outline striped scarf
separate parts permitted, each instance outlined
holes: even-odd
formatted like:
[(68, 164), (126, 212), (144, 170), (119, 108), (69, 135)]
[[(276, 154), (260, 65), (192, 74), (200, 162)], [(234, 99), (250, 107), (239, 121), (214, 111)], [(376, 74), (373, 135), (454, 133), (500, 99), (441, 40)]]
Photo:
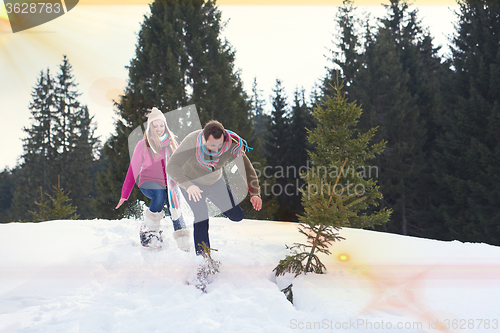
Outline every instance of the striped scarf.
[[(171, 139), (168, 135), (165, 134), (164, 137), (160, 138), (161, 142), (161, 148), (165, 149), (165, 155), (166, 157), (165, 164), (162, 159), (163, 172), (166, 176), (166, 182), (168, 190), (168, 198), (170, 207), (178, 209), (180, 207), (179, 203), (178, 190), (178, 186), (170, 177), (166, 172), (166, 164), (173, 153), (172, 145), (175, 149), (179, 146), (175, 139)], [(153, 142), (151, 134), (150, 136), (150, 142)]]
[[(236, 145), (233, 147), (231, 152), (234, 156), (245, 155), (245, 152), (251, 149), (253, 149), (248, 146), (247, 142), (235, 133), (229, 130), (224, 130), (224, 136), (225, 140), (224, 140), (222, 148), (217, 152), (212, 152), (207, 149), (203, 143), (202, 139), (203, 131), (201, 131), (197, 138), (197, 142), (196, 153), (197, 160), (201, 167), (211, 171), (216, 167), (220, 159), (220, 156), (230, 149), (233, 140), (235, 141)], [(205, 154), (213, 158), (211, 159), (205, 159)]]

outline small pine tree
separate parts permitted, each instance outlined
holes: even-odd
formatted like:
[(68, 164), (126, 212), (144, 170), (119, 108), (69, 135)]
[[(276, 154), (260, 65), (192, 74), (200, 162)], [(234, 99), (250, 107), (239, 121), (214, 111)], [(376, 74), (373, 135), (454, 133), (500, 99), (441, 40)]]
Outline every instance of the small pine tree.
[(34, 222), (40, 222), (49, 220), (48, 212), (50, 208), (47, 202), (45, 201), (44, 200), (42, 187), (40, 185), (40, 202), (35, 201), (35, 204), (39, 207), (39, 211), (35, 212), (29, 211), (33, 216), (34, 218)]
[(53, 186), (55, 190), (55, 194), (56, 195), (52, 196), (46, 193), (50, 200), (50, 202), (44, 201), (42, 187), (40, 187), (40, 194), (41, 198), (39, 203), (35, 201), (35, 203), (39, 208), (39, 212), (30, 212), (34, 217), (34, 222), (39, 222), (51, 220), (55, 220), (66, 219), (75, 220), (80, 216), (74, 212), (76, 212), (77, 208), (71, 204), (71, 200), (65, 192), (61, 189), (60, 184), (60, 177), (58, 177), (58, 184), (57, 188)]
[(220, 261), (214, 260), (211, 255), (211, 251), (218, 251), (217, 249), (209, 248), (204, 241), (199, 245), (201, 245), (204, 252), (205, 261), (199, 268), (197, 274), (197, 280), (196, 287), (204, 293), (208, 292), (207, 291), (207, 287), (212, 281), (215, 274), (219, 272), (220, 265)]
[(308, 152), (313, 167), (301, 175), (306, 183), (306, 189), (301, 191), (304, 214), (299, 216), (299, 232), (307, 237), (307, 244), (295, 243), (290, 249), (292, 253), (282, 260), (274, 270), (276, 276), (283, 275), (287, 272), (297, 275), (310, 272), (321, 274), (326, 270), (317, 253), (330, 254), (329, 247), (332, 243), (344, 239), (337, 233), (342, 227), (363, 228), (385, 223), (389, 220), (392, 210), (383, 209), (370, 214), (366, 213), (367, 209), (377, 205), (382, 196), (375, 180), (366, 174), (368, 162), (384, 150), (385, 141), (374, 144), (370, 143), (377, 128), (373, 128), (365, 133), (359, 133), (356, 129), (356, 125), (362, 112), (361, 108), (352, 103), (348, 103), (345, 95), (341, 93), (342, 86), (338, 82), (334, 88), (336, 94), (334, 98), (326, 97), (322, 107), (318, 104), (312, 111), (318, 125), (314, 130), (308, 130), (308, 140), (315, 148), (315, 152)]
[(51, 201), (52, 207), (49, 212), (53, 219), (57, 220), (64, 219), (76, 220), (80, 216), (74, 212), (78, 209), (70, 203), (71, 199), (68, 197), (69, 191), (67, 195), (60, 187), (55, 188), (56, 192), (55, 196), (48, 195)]

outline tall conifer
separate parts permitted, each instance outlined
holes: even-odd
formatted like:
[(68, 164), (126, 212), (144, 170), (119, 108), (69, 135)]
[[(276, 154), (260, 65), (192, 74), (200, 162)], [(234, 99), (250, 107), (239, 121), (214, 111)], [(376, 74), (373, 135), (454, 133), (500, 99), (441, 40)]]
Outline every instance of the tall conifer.
[(303, 186), (304, 182), (300, 177), (300, 172), (304, 170), (309, 166), (308, 151), (310, 148), (307, 138), (307, 130), (312, 130), (315, 126), (315, 120), (305, 100), (304, 90), (300, 91), (297, 88), (294, 93), (294, 100), (291, 108), (291, 112), (287, 134), (289, 142), (289, 153), (286, 159), (286, 164), (287, 170), (286, 174), (288, 179), (286, 195), (287, 199), (286, 204), (290, 216), (289, 220), (294, 221), (298, 221), (297, 215), (303, 213), (303, 209), (301, 205), (301, 199), (300, 190)]
[(89, 196), (94, 182), (90, 174), (93, 161), (93, 154), (98, 144), (98, 140), (94, 135), (94, 126), (86, 106), (80, 104), (78, 100), (79, 95), (68, 59), (64, 56), (57, 78), (52, 77), (49, 70), (42, 72), (32, 92), (32, 101), (29, 106), (32, 116), (32, 126), (23, 129), (27, 135), (24, 139), (22, 162), (15, 170), (13, 197), (10, 209), (11, 216), (16, 220), (29, 220), (33, 217), (27, 211), (36, 209), (35, 202), (39, 197), (40, 187), (45, 192), (52, 195), (59, 175), (62, 180), (61, 185), (70, 196), (82, 217), (88, 218), (94, 216), (91, 208)]
[(52, 183), (51, 179), (56, 176), (57, 171), (52, 162), (56, 159), (57, 149), (54, 138), (55, 113), (54, 81), (48, 68), (45, 73), (41, 71), (36, 84), (31, 93), (32, 100), (28, 106), (31, 112), (32, 126), (23, 128), (27, 137), (23, 139), (23, 148), (22, 163), (16, 175), (13, 192), (13, 196), (10, 211), (13, 218), (18, 221), (30, 219), (31, 215), (27, 210), (35, 208), (34, 200), (40, 186), (46, 187), (50, 187)]
[(78, 208), (77, 213), (83, 218), (90, 218), (96, 216), (91, 207), (91, 195), (95, 182), (91, 174), (92, 165), (94, 160), (94, 155), (99, 139), (94, 135), (95, 126), (86, 105), (82, 105), (77, 98), (82, 95), (77, 91), (77, 84), (72, 73), (72, 67), (65, 55), (55, 82), (56, 129), (55, 138), (59, 152), (57, 162), (58, 174), (61, 178), (61, 186), (66, 192), (70, 192), (69, 197)]
[(436, 158), (436, 178), (440, 185), (442, 199), (438, 211), (442, 214), (439, 222), (444, 223), (443, 238), (474, 242), (485, 242), (500, 246), (500, 215), (497, 208), (500, 197), (499, 175), (500, 171), (500, 137), (498, 133), (500, 122), (500, 4), (496, 1), (480, 0), (459, 1), (460, 7), (458, 29), (453, 41), (451, 63), (453, 70), (447, 82), (447, 107), (441, 115), (440, 123), (442, 130), (439, 139), (439, 152)]
[[(426, 214), (430, 205), (428, 193), (433, 184), (430, 160), (434, 143), (436, 127), (434, 117), (438, 104), (437, 74), (440, 69), (440, 61), (436, 54), (437, 50), (432, 47), (432, 39), (428, 34), (423, 32), (416, 10), (411, 10), (405, 1), (391, 0), (390, 5), (386, 5), (388, 12), (387, 16), (380, 20), (381, 26), (374, 32), (367, 21), (362, 47), (355, 48), (360, 38), (353, 34), (356, 21), (351, 14), (352, 10), (349, 2), (345, 3), (338, 22), (342, 32), (339, 40), (343, 58), (337, 55), (335, 62), (342, 70), (348, 80), (346, 89), (349, 100), (361, 103), (365, 111), (360, 119), (359, 127), (366, 130), (379, 125), (379, 130), (374, 138), (387, 140), (387, 149), (374, 161), (380, 172), (380, 186), (385, 195), (380, 207), (393, 207), (394, 211), (391, 222), (383, 226), (384, 230), (405, 234), (423, 236), (432, 234), (432, 218)], [(327, 79), (324, 90), (327, 94), (329, 81)], [(351, 51), (356, 49), (363, 50), (359, 53)]]
[(289, 137), (289, 108), (286, 95), (281, 80), (277, 79), (276, 84), (273, 90), (274, 94), (271, 98), (272, 103), (271, 120), (265, 147), (267, 155), (267, 162), (272, 172), (266, 171), (266, 175), (272, 177), (272, 184), (266, 191), (276, 197), (277, 211), (275, 218), (279, 220), (293, 220), (294, 216), (289, 213), (288, 208), (288, 200), (285, 191), (288, 180), (286, 172), (289, 159), (291, 141)]
[[(196, 105), (202, 125), (207, 121), (213, 118), (222, 122), (225, 127), (236, 132), (253, 144), (250, 138), (252, 133), (251, 112), (251, 105), (243, 89), (238, 73), (233, 68), (234, 52), (228, 42), (221, 39), (220, 35), (222, 27), (220, 12), (213, 1), (193, 0), (156, 0), (150, 6), (150, 13), (145, 16), (139, 33), (135, 56), (128, 67), (129, 73), (129, 82), (124, 94), (116, 104), (119, 117), (116, 123), (116, 133), (111, 136), (103, 148), (101, 166), (104, 170), (100, 173), (98, 186), (101, 197), (97, 204), (100, 216), (110, 218), (120, 215), (114, 208), (120, 197), (121, 189), (130, 161), (130, 157), (127, 139), (133, 129), (145, 123), (148, 108), (157, 107), (164, 112), (192, 104)], [(138, 197), (138, 192), (133, 191), (128, 203), (134, 202)]]

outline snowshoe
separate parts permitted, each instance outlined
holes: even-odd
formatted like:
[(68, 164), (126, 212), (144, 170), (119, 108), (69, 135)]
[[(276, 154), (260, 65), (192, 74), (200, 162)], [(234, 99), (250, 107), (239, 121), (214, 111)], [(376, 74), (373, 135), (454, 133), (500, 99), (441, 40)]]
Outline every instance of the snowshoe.
[(162, 231), (154, 231), (144, 230), (142, 226), (140, 232), (140, 241), (142, 246), (144, 247), (156, 249), (160, 249), (161, 248), (163, 244)]
[(162, 212), (151, 212), (150, 209), (146, 209), (144, 217), (144, 223), (140, 229), (140, 237), (141, 245), (144, 247), (159, 249), (162, 247), (163, 240), (162, 236), (162, 232), (160, 229), (160, 221), (163, 217), (164, 213)]
[(204, 252), (203, 259), (204, 257), (204, 262), (197, 268), (196, 278), (192, 281), (186, 281), (186, 284), (190, 285), (193, 284), (196, 288), (201, 290), (203, 293), (207, 293), (207, 288), (209, 284), (213, 282), (214, 277), (219, 271), (220, 265), (220, 261), (215, 260), (211, 257), (210, 250), (217, 251), (216, 249), (212, 249), (207, 247), (203, 241), (202, 247)]

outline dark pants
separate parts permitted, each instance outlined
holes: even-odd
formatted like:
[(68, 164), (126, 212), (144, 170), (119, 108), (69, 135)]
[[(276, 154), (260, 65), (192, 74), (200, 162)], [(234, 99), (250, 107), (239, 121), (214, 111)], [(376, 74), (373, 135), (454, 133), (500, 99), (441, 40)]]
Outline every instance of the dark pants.
[(222, 213), (232, 221), (240, 221), (245, 217), (242, 209), (229, 189), (222, 178), (212, 185), (202, 185), (192, 182), (202, 190), (200, 201), (189, 200), (189, 196), (183, 188), (181, 190), (186, 200), (194, 214), (194, 221), (193, 225), (194, 229), (194, 238), (195, 250), (197, 254), (203, 254), (202, 241), (210, 248), (209, 233), (209, 220), (207, 204), (205, 200), (207, 198), (221, 210)]

